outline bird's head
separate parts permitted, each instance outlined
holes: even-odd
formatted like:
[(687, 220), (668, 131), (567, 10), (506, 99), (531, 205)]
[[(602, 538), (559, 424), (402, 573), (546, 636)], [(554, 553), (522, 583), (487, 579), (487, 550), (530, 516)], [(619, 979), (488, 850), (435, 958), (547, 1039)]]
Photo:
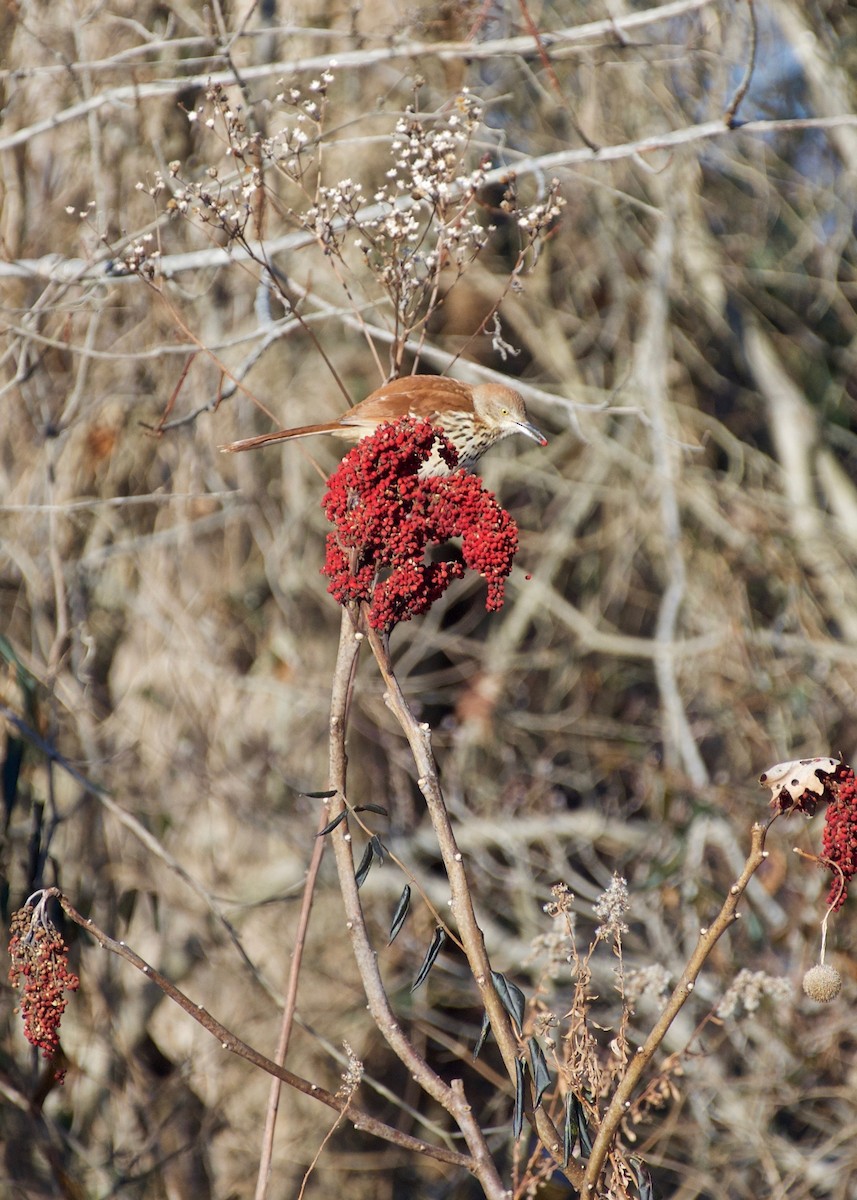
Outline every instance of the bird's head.
[(503, 438), (518, 433), (522, 433), (543, 445), (547, 445), (547, 439), (529, 420), (523, 399), (517, 391), (502, 385), (494, 384), (483, 384), (473, 387), (473, 405), (475, 413), (490, 427), (496, 432), (498, 438)]

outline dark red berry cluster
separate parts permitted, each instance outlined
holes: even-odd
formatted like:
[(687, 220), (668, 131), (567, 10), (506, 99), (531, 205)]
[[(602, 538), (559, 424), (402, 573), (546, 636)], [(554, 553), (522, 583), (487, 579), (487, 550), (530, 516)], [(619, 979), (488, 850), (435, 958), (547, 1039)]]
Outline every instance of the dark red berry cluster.
[[(328, 537), (324, 572), (330, 580), (328, 589), (339, 603), (367, 602), (370, 625), (388, 633), (396, 624), (424, 612), (468, 567), (483, 576), (488, 582), (487, 610), (502, 608), (505, 581), (510, 573), (518, 543), (516, 524), (477, 477), (461, 471), (420, 476), (420, 469), (438, 456), (451, 468), (457, 462), (454, 448), (430, 423), (406, 418), (380, 427), (353, 448), (330, 478), (323, 503), (327, 517), (336, 527)], [(462, 549), (450, 561), (426, 562), (426, 550), (460, 536)]]
[[(41, 1049), (45, 1058), (53, 1058), (59, 1049), (59, 1034), (61, 1019), (68, 1002), (67, 993), (77, 991), (80, 979), (68, 969), (68, 948), (61, 934), (46, 916), (43, 903), (35, 907), (29, 904), (12, 915), (9, 951), (12, 962), (8, 976), (13, 986), (21, 988), (19, 1008), (23, 1019), (25, 1036), (35, 1046)], [(65, 1072), (58, 1072), (56, 1078), (61, 1083)]]
[(822, 865), (832, 867), (835, 877), (831, 885), (826, 903), (836, 911), (841, 907), (847, 897), (849, 883), (857, 871), (857, 780), (852, 769), (848, 767), (843, 770), (832, 785), (833, 797), (827, 807), (822, 840)]

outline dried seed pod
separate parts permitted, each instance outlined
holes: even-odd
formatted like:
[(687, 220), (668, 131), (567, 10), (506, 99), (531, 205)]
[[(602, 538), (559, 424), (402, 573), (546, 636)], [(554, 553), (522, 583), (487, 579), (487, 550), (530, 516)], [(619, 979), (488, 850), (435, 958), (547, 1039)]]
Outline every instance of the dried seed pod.
[(808, 970), (805, 974), (802, 982), (803, 990), (808, 997), (820, 1003), (826, 1003), (832, 1001), (840, 992), (842, 981), (840, 973), (832, 966), (825, 964), (817, 964)]

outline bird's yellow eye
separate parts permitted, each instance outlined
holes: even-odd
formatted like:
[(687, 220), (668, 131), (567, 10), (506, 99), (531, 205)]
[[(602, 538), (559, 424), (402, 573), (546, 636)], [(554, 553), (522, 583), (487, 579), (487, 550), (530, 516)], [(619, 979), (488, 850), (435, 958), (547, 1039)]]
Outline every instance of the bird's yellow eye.
[(509, 415), (509, 412), (508, 408), (504, 407), (501, 410), (501, 414), (505, 416), (505, 415)]

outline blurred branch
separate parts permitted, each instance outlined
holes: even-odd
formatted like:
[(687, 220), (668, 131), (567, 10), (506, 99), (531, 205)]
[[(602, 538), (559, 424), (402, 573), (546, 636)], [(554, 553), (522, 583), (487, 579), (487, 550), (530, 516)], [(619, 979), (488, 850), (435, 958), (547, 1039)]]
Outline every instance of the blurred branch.
[[(716, 650), (731, 633), (726, 631), (687, 638), (674, 638), (660, 644), (656, 639), (629, 636), (617, 631), (597, 627), (592, 620), (567, 600), (552, 586), (535, 577), (527, 582), (527, 590), (537, 592), (544, 611), (550, 612), (578, 638), (584, 653), (601, 653), (617, 658), (678, 661)], [(512, 589), (517, 585), (514, 574), (510, 581)]]
[(772, 341), (754, 324), (746, 322), (744, 330), (744, 350), (757, 386), (767, 402), (769, 431), (781, 468), (781, 485), (789, 505), (788, 514), (792, 535), (800, 555), (826, 600), (847, 641), (857, 643), (857, 590), (852, 572), (828, 534), (825, 520), (817, 500), (815, 488), (816, 459), (819, 445), (819, 433), (817, 419), (805, 396), (786, 371)]
[[(776, 22), (785, 33), (791, 54), (797, 59), (809, 85), (813, 110), (829, 114), (831, 110), (842, 111), (855, 107), (855, 84), (853, 72), (844, 53), (845, 45), (830, 29), (827, 39), (818, 27), (823, 15), (820, 9), (809, 9), (799, 0), (768, 0)], [(857, 129), (833, 125), (831, 138), (844, 164), (851, 173), (857, 173)], [(832, 44), (839, 49), (840, 53), (825, 53), (826, 45)]]
[[(620, 144), (600, 146), (596, 151), (583, 148), (517, 159), (509, 152), (512, 162), (485, 173), (484, 186), (505, 183), (510, 176), (541, 175), (580, 165), (619, 161), (725, 136), (757, 134), (763, 137), (779, 132), (857, 126), (857, 114), (845, 113), (829, 117), (755, 120), (730, 128), (722, 118)], [(51, 254), (39, 259), (23, 259), (0, 263), (0, 278), (41, 278), (54, 282), (79, 282), (104, 279), (105, 274), (113, 281), (137, 278), (132, 275), (111, 274), (108, 268), (116, 257), (111, 250), (88, 261)], [(164, 256), (158, 260), (158, 271), (168, 278), (184, 272), (230, 265), (248, 260), (252, 254), (239, 248), (213, 248)], [(264, 245), (251, 243), (253, 255), (264, 253), (271, 257), (315, 244), (314, 236), (302, 231), (270, 239)], [(357, 220), (364, 223), (387, 211), (379, 206), (370, 206), (357, 212)], [(405, 212), (414, 202), (404, 198), (398, 208)]]
[(83, 498), (78, 500), (71, 500), (50, 504), (0, 504), (0, 513), (32, 513), (49, 512), (68, 513), (76, 511), (90, 511), (102, 509), (115, 509), (143, 505), (216, 499), (222, 501), (235, 500), (241, 495), (234, 490), (228, 491), (181, 493), (153, 492), (140, 495)]
[(653, 266), (647, 294), (646, 312), (635, 349), (635, 373), (640, 391), (647, 397), (653, 468), (653, 482), (658, 494), (666, 573), (666, 585), (658, 605), (656, 626), (654, 666), (662, 708), (665, 757), (668, 766), (680, 765), (697, 788), (708, 783), (708, 773), (695, 741), (682, 698), (676, 671), (676, 658), (673, 647), (678, 628), (678, 620), (686, 589), (686, 572), (680, 510), (677, 492), (678, 480), (677, 449), (668, 424), (671, 414), (668, 391), (669, 302), (674, 231), (673, 218), (666, 212), (659, 224), (652, 253)]
[[(404, 59), (422, 60), (429, 57), (441, 62), (490, 59), (499, 54), (540, 57), (530, 35), (482, 42), (434, 43), (412, 42), (366, 50), (336, 52), (242, 68), (244, 82), (325, 70), (335, 60), (336, 69), (340, 71)], [(0, 151), (31, 143), (36, 137), (105, 107), (136, 105), (141, 100), (210, 85), (230, 86), (236, 81), (231, 69), (165, 80), (145, 82), (114, 88), (89, 98), (0, 139)], [(543, 47), (552, 49), (554, 57), (561, 57), (564, 48), (571, 50), (579, 44), (615, 35), (615, 31), (647, 27), (712, 5), (715, 0), (675, 0), (671, 3), (647, 11), (543, 33), (541, 39)]]
[(100, 945), (131, 964), (221, 1043), (221, 1048), (242, 1058), (300, 1092), (345, 1115), (355, 1127), (414, 1152), (422, 1153), (439, 1161), (471, 1169), (470, 1157), (439, 1147), (434, 1147), (388, 1126), (353, 1106), (350, 1100), (341, 1098), (289, 1071), (252, 1048), (220, 1023), (200, 1005), (195, 1004), (169, 980), (122, 942), (115, 941), (76, 910), (58, 888), (44, 889), (44, 895), (56, 899), (69, 919), (93, 936)]
[(269, 995), (276, 999), (277, 991), (250, 958), (241, 941), (236, 929), (222, 911), (214, 898), (158, 840), (139, 820), (120, 806), (103, 786), (93, 781), (83, 774), (34, 729), (5, 704), (0, 703), (0, 715), (10, 722), (23, 738), (66, 772), (88, 793), (96, 797), (103, 807), (133, 834), (150, 853), (178, 877), (197, 895), (223, 928), (253, 976)]
[(743, 76), (730, 102), (724, 112), (724, 119), (729, 127), (734, 127), (736, 114), (750, 86), (755, 68), (758, 37), (758, 30), (754, 0), (746, 0), (750, 22), (750, 40), (747, 65)]

